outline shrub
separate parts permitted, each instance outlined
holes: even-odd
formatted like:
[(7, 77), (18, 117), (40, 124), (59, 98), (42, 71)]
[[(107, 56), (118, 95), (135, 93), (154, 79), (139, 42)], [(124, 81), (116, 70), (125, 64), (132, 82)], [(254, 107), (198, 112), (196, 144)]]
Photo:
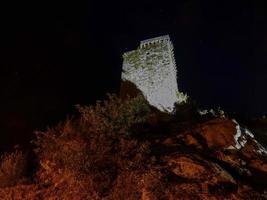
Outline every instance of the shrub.
[(48, 129), (46, 132), (36, 132), (36, 138), (34, 142), (36, 146), (35, 151), (38, 157), (40, 164), (40, 168), (37, 174), (37, 179), (43, 184), (53, 187), (60, 185), (72, 185), (73, 180), (83, 183), (86, 182), (91, 184), (90, 188), (91, 192), (100, 197), (107, 195), (112, 188), (115, 180), (120, 171), (132, 169), (139, 169), (145, 165), (142, 164), (149, 161), (150, 145), (148, 142), (140, 141), (128, 137), (126, 133), (131, 131), (131, 127), (139, 123), (145, 122), (150, 113), (149, 107), (142, 97), (138, 97), (131, 99), (122, 100), (114, 95), (109, 95), (109, 100), (103, 102), (99, 102), (94, 106), (77, 106), (82, 115), (76, 119), (69, 119), (53, 128)]
[(25, 181), (26, 174), (27, 168), (27, 161), (26, 157), (21, 151), (17, 150), (15, 152), (8, 154), (7, 153), (1, 156), (0, 169), (0, 187), (4, 187), (13, 186), (24, 181)]
[(176, 120), (181, 121), (192, 120), (197, 119), (199, 115), (197, 111), (197, 107), (198, 107), (196, 102), (190, 98), (188, 97), (186, 101), (186, 102), (179, 103), (175, 103), (175, 111), (174, 115)]
[(118, 176), (114, 184), (113, 190), (112, 191), (108, 197), (107, 196), (106, 200), (126, 200), (124, 199), (131, 200), (137, 200), (142, 199), (142, 193), (140, 190), (142, 181), (142, 173), (139, 172), (141, 171), (125, 171)]
[(150, 113), (150, 107), (142, 96), (138, 96), (134, 98), (130, 99), (129, 97), (123, 100), (118, 97), (114, 95), (108, 95), (108, 100), (102, 102), (98, 101), (95, 106), (76, 106), (81, 114), (81, 118), (85, 121), (90, 124), (93, 129), (101, 132), (108, 133), (116, 134), (125, 133), (135, 124), (141, 123), (145, 122), (148, 118)]
[[(39, 182), (48, 186), (55, 187), (67, 185), (71, 186), (76, 181), (77, 183), (92, 182), (93, 185), (89, 188), (94, 192), (98, 192), (100, 196), (109, 188), (111, 187), (113, 177), (115, 173), (114, 166), (111, 159), (110, 152), (110, 141), (107, 141), (108, 138), (103, 134), (95, 134), (91, 132), (91, 137), (85, 135), (80, 131), (85, 128), (80, 126), (79, 120), (68, 120), (64, 123), (62, 123), (52, 129), (49, 129), (45, 132), (36, 132), (37, 137), (35, 141), (36, 147), (35, 151), (39, 159), (40, 164), (40, 168), (37, 174), (37, 179)], [(67, 190), (75, 190), (70, 188)]]

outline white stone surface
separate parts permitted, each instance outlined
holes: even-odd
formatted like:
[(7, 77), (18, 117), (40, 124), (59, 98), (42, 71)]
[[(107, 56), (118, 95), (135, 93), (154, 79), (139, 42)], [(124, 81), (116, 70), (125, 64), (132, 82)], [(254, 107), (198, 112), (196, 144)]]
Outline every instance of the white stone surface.
[(167, 36), (163, 36), (146, 40), (140, 42), (140, 46), (135, 50), (124, 53), (123, 58), (123, 65), (122, 80), (132, 82), (143, 94), (150, 104), (154, 106), (160, 110), (166, 112), (174, 112), (174, 103), (177, 102), (179, 103), (186, 100), (179, 97), (179, 93), (177, 83), (175, 58), (173, 52), (173, 46), (168, 35)]
[(236, 125), (236, 134), (234, 135), (235, 143), (235, 148), (239, 149), (245, 145), (247, 141), (244, 135), (241, 134), (241, 130), (240, 125), (236, 122), (238, 121), (234, 120), (233, 121)]
[(236, 125), (236, 133), (234, 137), (235, 141), (235, 146), (230, 146), (226, 149), (240, 149), (245, 146), (246, 143), (249, 138), (254, 141), (254, 142), (256, 145), (256, 151), (261, 154), (267, 154), (267, 150), (255, 139), (254, 135), (251, 131), (246, 128), (242, 128), (234, 118), (233, 121)]
[(215, 117), (225, 118), (225, 112), (219, 108), (217, 110), (211, 109), (210, 110), (204, 109), (205, 110), (199, 109), (197, 110), (200, 115), (202, 116), (210, 114), (211, 115)]

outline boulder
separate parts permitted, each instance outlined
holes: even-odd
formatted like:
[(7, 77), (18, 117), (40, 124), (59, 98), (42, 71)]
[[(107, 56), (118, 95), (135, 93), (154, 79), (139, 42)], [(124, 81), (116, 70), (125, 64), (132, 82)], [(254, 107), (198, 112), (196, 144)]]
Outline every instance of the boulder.
[(181, 177), (189, 179), (200, 179), (204, 177), (202, 176), (205, 176), (206, 171), (205, 167), (196, 162), (191, 159), (187, 157), (181, 156), (182, 157), (177, 157), (169, 160), (168, 163), (169, 166), (172, 172), (178, 176)]
[(199, 135), (203, 137), (209, 149), (223, 149), (235, 144), (234, 137), (236, 133), (236, 126), (234, 122), (232, 120), (224, 119), (216, 118), (218, 119), (211, 120), (207, 122), (200, 124), (196, 129), (196, 130), (199, 134)]

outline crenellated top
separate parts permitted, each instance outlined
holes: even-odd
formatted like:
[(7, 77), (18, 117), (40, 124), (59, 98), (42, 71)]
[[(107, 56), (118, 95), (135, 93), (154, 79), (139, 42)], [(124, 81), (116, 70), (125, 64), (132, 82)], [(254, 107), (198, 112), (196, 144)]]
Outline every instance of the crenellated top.
[(135, 50), (127, 52), (123, 54), (123, 62), (122, 81), (129, 81), (135, 84), (138, 89), (142, 92), (144, 96), (150, 104), (162, 111), (172, 113), (175, 108), (174, 104), (179, 101), (177, 94), (179, 93), (177, 82), (177, 74), (174, 54), (173, 49), (173, 45), (168, 34), (163, 36), (157, 37), (141, 41), (139, 46)]
[(140, 48), (142, 48), (152, 44), (165, 42), (169, 42), (170, 40), (170, 39), (169, 35), (165, 35), (163, 36), (157, 37), (141, 41), (140, 44)]

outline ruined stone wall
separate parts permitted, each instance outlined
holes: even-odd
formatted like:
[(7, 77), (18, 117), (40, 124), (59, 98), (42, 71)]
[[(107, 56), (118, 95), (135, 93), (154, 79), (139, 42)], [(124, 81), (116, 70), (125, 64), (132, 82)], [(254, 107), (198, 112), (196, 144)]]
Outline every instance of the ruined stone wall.
[(123, 64), (122, 81), (129, 81), (135, 84), (137, 88), (143, 92), (143, 94), (150, 104), (162, 111), (172, 112), (174, 109), (174, 103), (178, 101), (177, 96), (178, 91), (176, 73), (176, 66), (174, 57), (173, 52), (173, 46), (170, 40), (169, 36), (164, 36), (145, 40), (140, 42), (140, 46), (134, 51), (126, 52), (123, 56)]

